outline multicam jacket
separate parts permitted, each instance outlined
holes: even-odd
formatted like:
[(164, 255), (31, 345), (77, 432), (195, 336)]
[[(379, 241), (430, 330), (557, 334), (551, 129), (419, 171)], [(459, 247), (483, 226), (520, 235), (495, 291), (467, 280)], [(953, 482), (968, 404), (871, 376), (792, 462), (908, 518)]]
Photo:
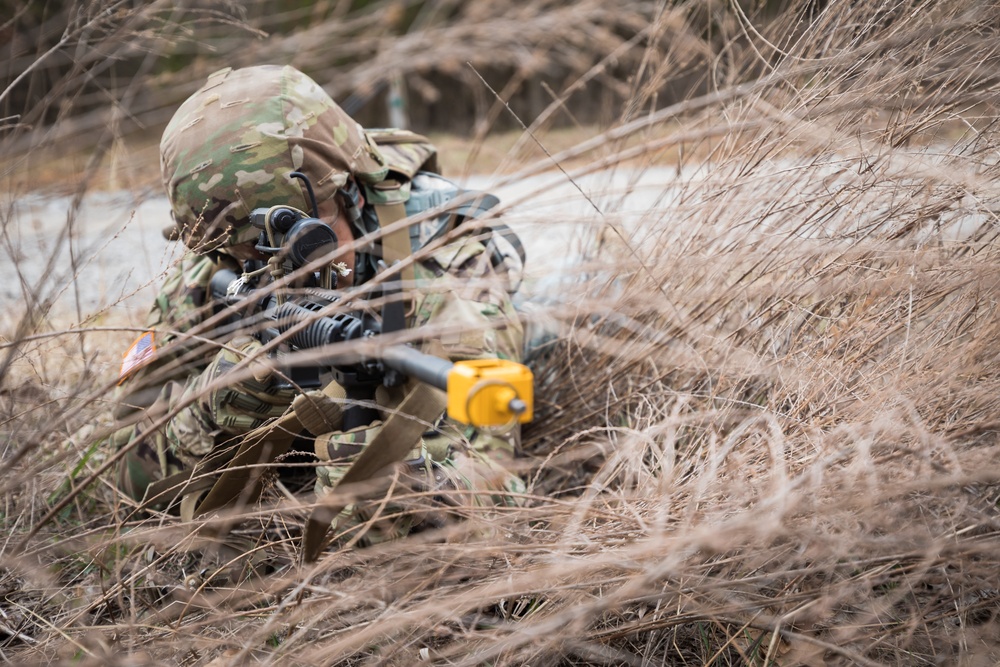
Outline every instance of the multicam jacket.
[[(122, 489), (138, 500), (150, 483), (192, 466), (207, 454), (286, 410), (293, 397), (291, 390), (277, 391), (269, 377), (263, 381), (252, 378), (233, 385), (205, 391), (257, 345), (250, 337), (237, 337), (221, 350), (197, 337), (185, 338), (213, 313), (206, 306), (209, 283), (217, 269), (235, 265), (226, 255), (187, 253), (167, 279), (147, 318), (160, 350), (169, 350), (122, 383), (126, 391), (150, 378), (165, 380), (158, 390), (156, 400), (139, 423), (116, 434), (120, 446), (142, 437), (127, 455), (119, 479)], [(511, 301), (507, 273), (497, 270), (483, 241), (464, 236), (415, 263), (416, 286), (406, 322), (409, 328), (421, 327), (436, 334), (424, 342), (423, 351), (453, 360), (480, 358), (521, 359), (522, 328)], [(444, 420), (437, 436), (426, 437), (419, 447), (431, 460), (456, 461), (456, 445), (486, 462), (513, 451), (515, 441), (479, 433)], [(336, 460), (318, 470), (318, 488), (332, 486), (350, 462)], [(362, 444), (373, 436), (372, 429), (326, 438), (324, 442)], [(522, 487), (515, 477), (497, 469), (504, 490), (517, 490)], [(158, 418), (177, 412), (160, 427), (152, 428)]]

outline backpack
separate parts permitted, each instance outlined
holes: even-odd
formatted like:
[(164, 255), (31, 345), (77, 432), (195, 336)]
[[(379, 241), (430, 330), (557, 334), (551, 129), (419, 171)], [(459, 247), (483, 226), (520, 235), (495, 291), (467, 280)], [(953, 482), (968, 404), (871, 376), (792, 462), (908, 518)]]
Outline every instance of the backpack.
[[(383, 182), (365, 189), (378, 214), (378, 220), (367, 222), (372, 231), (378, 222), (387, 225), (396, 220), (417, 215), (442, 206), (441, 214), (409, 226), (409, 253), (415, 253), (468, 220), (484, 216), (501, 202), (495, 195), (463, 189), (452, 181), (440, 175), (436, 149), (426, 137), (409, 131), (394, 129), (367, 130), (386, 162), (389, 172)], [(504, 223), (494, 220), (487, 226), (477, 226), (477, 233), (485, 236), (484, 243), (494, 268), (503, 269), (513, 275), (521, 275), (526, 259), (526, 252), (517, 234)], [(444, 205), (458, 199), (458, 204), (450, 207)], [(511, 292), (515, 292), (519, 283), (514, 283)], [(404, 252), (401, 240), (399, 252)]]

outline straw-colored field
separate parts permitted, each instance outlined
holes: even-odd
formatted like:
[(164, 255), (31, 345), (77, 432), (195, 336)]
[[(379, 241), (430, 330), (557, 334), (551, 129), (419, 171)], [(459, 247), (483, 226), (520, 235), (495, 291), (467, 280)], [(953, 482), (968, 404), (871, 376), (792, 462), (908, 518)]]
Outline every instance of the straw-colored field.
[[(236, 518), (231, 553), (196, 543), (197, 523), (165, 513), (140, 514), (114, 489), (114, 450), (98, 441), (111, 425), (109, 401), (121, 352), (142, 321), (142, 298), (120, 301), (167, 269), (165, 248), (112, 255), (116, 240), (158, 235), (154, 128), (158, 106), (127, 86), (117, 87), (116, 108), (150, 120), (143, 139), (123, 132), (100, 139), (96, 157), (62, 184), (34, 158), (83, 139), (46, 134), (43, 113), (30, 129), (8, 130), (3, 211), (0, 360), (0, 659), (14, 664), (355, 665), (992, 665), (1000, 663), (1000, 255), (997, 248), (1000, 158), (1000, 8), (988, 1), (585, 2), (321, 3), (282, 19), (312, 21), (301, 32), (261, 22), (259, 3), (239, 15), (205, 2), (188, 25), (161, 4), (84, 16), (95, 30), (66, 32), (81, 71), (95, 76), (126, 33), (151, 54), (188, 53), (202, 28), (216, 50), (169, 74), (140, 59), (137, 72), (165, 99), (225, 61), (286, 60), (315, 73), (341, 99), (379, 68), (398, 68), (414, 89), (445, 73), (517, 57), (505, 99), (548, 71), (568, 73), (543, 113), (522, 119), (529, 130), (489, 132), (492, 122), (511, 113), (482, 87), (468, 138), (439, 135), (450, 174), (502, 194), (505, 218), (529, 245), (528, 318), (558, 330), (556, 343), (533, 360), (538, 415), (525, 430), (518, 468), (528, 487), (520, 508), (469, 510), (440, 528), (369, 548), (330, 547), (315, 564), (301, 565), (299, 535), (314, 497), (271, 484), (261, 502)], [(616, 111), (598, 122), (574, 123), (581, 107), (564, 93), (586, 81), (618, 96)], [(249, 27), (267, 31), (247, 54), (235, 48)], [(405, 14), (412, 23), (404, 35), (385, 27)], [(23, 69), (41, 55), (29, 50), (10, 61)], [(467, 71), (456, 78), (471, 87), (485, 85)], [(132, 259), (150, 273), (143, 280), (126, 266)], [(89, 107), (72, 121), (88, 131)]]

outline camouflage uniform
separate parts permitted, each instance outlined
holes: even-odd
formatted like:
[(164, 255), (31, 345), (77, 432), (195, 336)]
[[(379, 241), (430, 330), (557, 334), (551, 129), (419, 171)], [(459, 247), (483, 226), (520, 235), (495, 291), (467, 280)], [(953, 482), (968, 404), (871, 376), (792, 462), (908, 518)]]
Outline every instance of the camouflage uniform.
[(288, 175), (296, 170), (309, 174), (318, 202), (332, 199), (351, 174), (363, 184), (379, 183), (387, 174), (384, 158), (360, 126), (344, 113), (314, 81), (290, 68), (264, 66), (239, 70), (223, 69), (210, 76), (206, 85), (181, 105), (165, 129), (160, 148), (162, 176), (180, 238), (197, 253), (219, 248), (231, 249), (256, 240), (259, 231), (248, 223), (251, 209), (281, 204), (311, 210), (301, 183)]
[[(216, 253), (205, 255), (187, 253), (168, 276), (147, 317), (147, 326), (156, 335), (157, 357), (120, 385), (119, 417), (135, 409), (145, 410), (138, 423), (120, 430), (113, 437), (119, 446), (141, 439), (131, 447), (119, 469), (119, 487), (134, 499), (141, 500), (149, 483), (190, 468), (208, 453), (284, 412), (293, 397), (289, 391), (277, 391), (267, 377), (262, 381), (252, 378), (209, 391), (205, 387), (259, 347), (259, 343), (246, 336), (239, 336), (227, 342), (226, 347), (190, 341), (184, 334), (196, 330), (209, 313), (205, 308), (211, 278), (220, 267), (231, 268), (232, 260)], [(153, 428), (162, 417), (177, 413), (159, 427)], [(148, 406), (151, 392), (156, 399)]]
[[(239, 267), (234, 260), (259, 233), (247, 222), (251, 209), (280, 204), (308, 210), (301, 184), (287, 175), (297, 169), (310, 176), (319, 203), (332, 199), (351, 173), (363, 187), (369, 201), (379, 196), (374, 186), (387, 176), (389, 163), (372, 138), (336, 106), (316, 84), (291, 68), (262, 67), (218, 72), (180, 108), (165, 131), (161, 147), (163, 175), (179, 237), (192, 249), (167, 279), (147, 322), (157, 337), (157, 357), (124, 381), (125, 403), (152, 387), (157, 396), (134, 401), (145, 410), (141, 421), (116, 433), (116, 443), (132, 447), (120, 468), (120, 487), (136, 500), (142, 499), (150, 483), (187, 468), (286, 410), (294, 397), (290, 390), (278, 391), (270, 375), (260, 375), (205, 391), (236, 364), (255, 353), (260, 344), (240, 335), (222, 348), (208, 346), (194, 335), (210, 314), (205, 308), (209, 282), (217, 269)], [(415, 286), (407, 327), (444, 327), (448, 333), (424, 344), (424, 351), (453, 360), (496, 357), (519, 360), (523, 337), (502, 270), (497, 272), (483, 243), (466, 236), (415, 263)], [(513, 457), (517, 436), (495, 437), (442, 419), (437, 429), (417, 442), (412, 458), (423, 461), (424, 482), (486, 490), (480, 501), (492, 502), (488, 491), (522, 491), (524, 485), (502, 465)], [(334, 431), (316, 437), (316, 454), (328, 464), (317, 467), (317, 493), (330, 490), (380, 426), (376, 423), (347, 433)], [(386, 151), (390, 160), (428, 163), (434, 152), (425, 144), (409, 148), (398, 143)], [(389, 412), (397, 400), (389, 396), (382, 399)]]

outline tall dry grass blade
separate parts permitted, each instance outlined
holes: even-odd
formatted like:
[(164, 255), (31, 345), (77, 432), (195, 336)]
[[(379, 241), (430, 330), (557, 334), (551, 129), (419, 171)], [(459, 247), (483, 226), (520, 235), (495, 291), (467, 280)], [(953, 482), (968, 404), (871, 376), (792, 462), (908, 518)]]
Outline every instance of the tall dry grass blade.
[[(506, 190), (504, 218), (530, 240), (527, 290), (537, 294), (530, 317), (556, 324), (560, 337), (535, 357), (539, 418), (526, 430), (521, 472), (531, 488), (524, 508), (469, 512), (436, 530), (366, 549), (332, 548), (314, 567), (300, 569), (297, 543), (312, 502), (273, 477), (261, 504), (237, 516), (234, 545), (195, 545), (196, 529), (167, 514), (138, 515), (107, 479), (118, 453), (91, 445), (78, 428), (111, 426), (101, 399), (116, 373), (116, 323), (90, 319), (83, 293), (70, 318), (94, 327), (67, 327), (50, 315), (55, 291), (33, 290), (21, 240), (29, 219), (4, 206), (4, 252), (27, 288), (5, 335), (0, 410), (4, 480), (0, 516), (7, 534), (0, 546), (0, 651), (12, 662), (131, 659), (136, 663), (467, 664), (987, 664), (1000, 659), (998, 404), (997, 134), (998, 9), (978, 0), (738, 3), (688, 2), (369, 3), (361, 10), (339, 2), (277, 12), (270, 3), (121, 6), (121, 14), (96, 14), (97, 3), (69, 3), (78, 23), (35, 52), (16, 42), (4, 102), (51, 76), (50, 92), (26, 97), (47, 108), (0, 109), (21, 124), (2, 135), (7, 154), (71, 140), (102, 126), (108, 98), (120, 105), (111, 138), (127, 142), (132, 121), (155, 127), (214, 68), (267, 60), (301, 65), (342, 97), (371, 98), (385, 77), (403, 75), (428, 109), (468, 102), (468, 128), (510, 122), (474, 69), (529, 127), (490, 186)], [(547, 125), (559, 115), (608, 123), (567, 150), (552, 150)], [(137, 76), (109, 85), (112, 60), (136, 56)], [(540, 78), (555, 94), (525, 115), (532, 88)], [(79, 56), (60, 72), (53, 63), (68, 44)], [(25, 34), (53, 35), (46, 15)], [(186, 66), (175, 70), (155, 59), (168, 53)], [(88, 262), (89, 245), (76, 244), (78, 265)], [(86, 345), (59, 344), (83, 329)], [(550, 155), (528, 151), (534, 135)], [(9, 179), (12, 201), (26, 191)], [(283, 460), (286, 473), (309, 464)]]

